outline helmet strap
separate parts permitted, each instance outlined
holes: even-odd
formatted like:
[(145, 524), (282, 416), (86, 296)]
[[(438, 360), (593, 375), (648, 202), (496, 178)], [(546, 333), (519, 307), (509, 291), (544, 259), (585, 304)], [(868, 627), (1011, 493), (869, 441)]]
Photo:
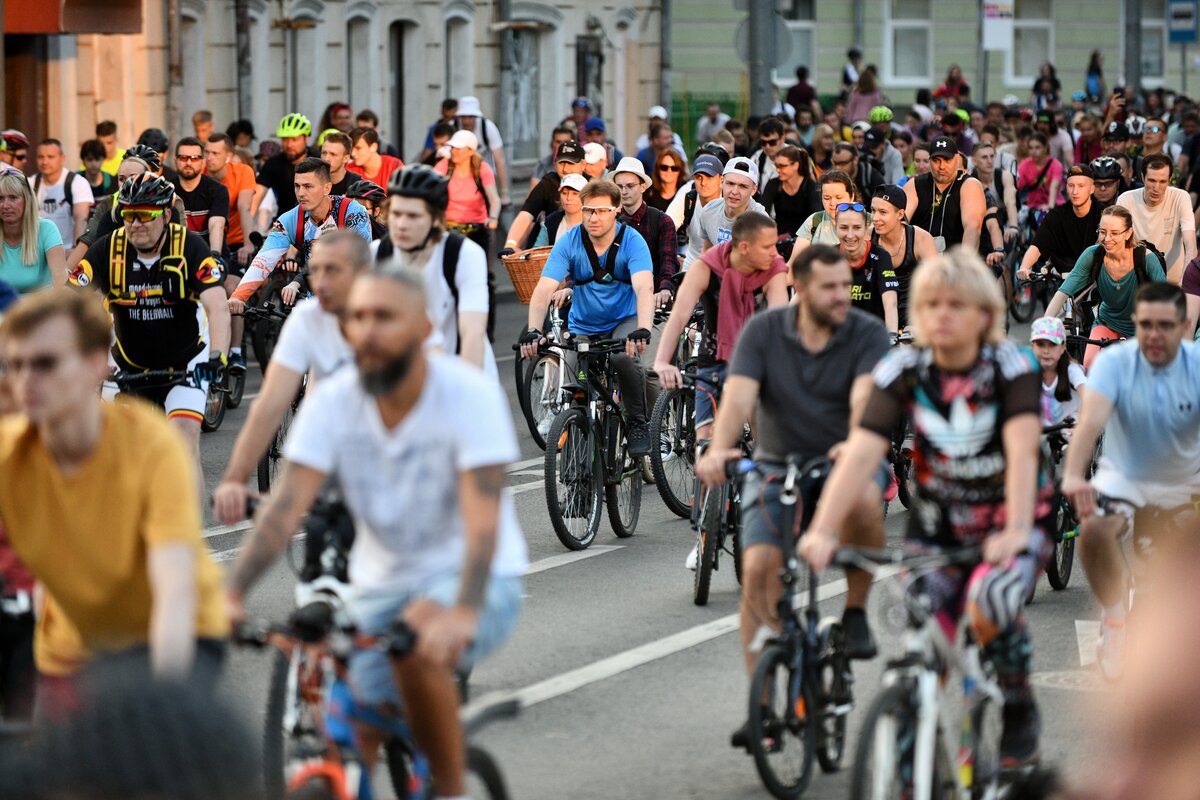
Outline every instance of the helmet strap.
[[(169, 223), (164, 224), (162, 232), (156, 242), (151, 249), (144, 251), (135, 247), (135, 249), (138, 249), (139, 254), (151, 255), (159, 253), (163, 244), (164, 243), (169, 232)], [(165, 214), (169, 213), (169, 208), (165, 213)]]
[(435, 224), (431, 224), (430, 229), (426, 236), (421, 243), (421, 244), (413, 248), (401, 248), (402, 251), (410, 255), (415, 255), (421, 253), (439, 238), (440, 228)]

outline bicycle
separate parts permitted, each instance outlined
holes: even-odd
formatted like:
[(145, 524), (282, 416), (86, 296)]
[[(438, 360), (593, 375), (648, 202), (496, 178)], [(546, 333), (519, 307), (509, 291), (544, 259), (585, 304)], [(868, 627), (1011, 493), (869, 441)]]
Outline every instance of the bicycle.
[[(553, 344), (563, 339), (564, 323), (558, 308), (552, 306), (549, 311), (550, 329), (547, 337), (549, 341), (546, 354), (541, 354), (529, 364), (523, 367), (518, 394), (520, 406), (535, 444), (543, 451), (546, 447), (546, 435), (554, 418), (564, 408), (566, 396), (564, 389), (567, 383), (565, 353)], [(521, 361), (518, 353), (517, 362)]]
[(259, 296), (262, 301), (261, 308), (269, 308), (277, 312), (269, 315), (257, 317), (250, 331), (256, 358), (264, 376), (283, 324), (294, 306), (283, 303), (282, 290), (300, 274), (299, 263), (291, 259), (284, 259), (277, 268), (271, 271), (266, 282), (259, 290)]
[(1066, 337), (1066, 350), (1079, 364), (1083, 364), (1087, 346), (1094, 345), (1102, 349), (1121, 342), (1126, 341), (1125, 337), (1093, 339), (1082, 335), (1068, 333)]
[[(590, 339), (577, 337), (557, 343), (554, 348), (578, 353), (577, 375), (571, 377), (584, 381), (567, 383), (564, 387), (569, 403), (555, 417), (549, 428), (545, 453), (545, 490), (550, 519), (560, 541), (570, 550), (582, 550), (591, 545), (598, 531), (602, 507), (607, 503), (609, 520), (616, 536), (624, 538), (634, 535), (640, 511), (642, 492), (642, 460), (629, 453), (626, 432), (628, 424), (620, 407), (619, 391), (610, 356), (625, 351), (625, 339)], [(539, 355), (550, 349), (540, 347)]]
[[(693, 513), (692, 527), (696, 534), (698, 555), (693, 580), (693, 603), (701, 607), (707, 604), (713, 572), (718, 571), (722, 552), (728, 554), (734, 561), (735, 576), (739, 585), (742, 581), (742, 568), (740, 545), (740, 510), (741, 504), (740, 481), (732, 478), (716, 489), (706, 489), (695, 479), (694, 496), (701, 498)], [(750, 457), (749, 439), (744, 437), (741, 443), (744, 457)], [(703, 455), (709, 444), (707, 439), (698, 444), (696, 451), (698, 455)]]
[(225, 399), (228, 388), (215, 381), (208, 383), (206, 388), (193, 371), (170, 370), (118, 371), (109, 378), (116, 386), (119, 393), (137, 395), (163, 408), (166, 395), (173, 386), (181, 385), (206, 390), (206, 403), (201, 425), (202, 432), (212, 432), (218, 430), (223, 421), (226, 409)]
[[(267, 494), (278, 473), (282, 459), (282, 452), (288, 431), (305, 393), (307, 382), (307, 374), (302, 379), (300, 388), (286, 411), (266, 451), (260, 459), (257, 466), (257, 484), (260, 492)], [(287, 320), (290, 312), (280, 311), (274, 303), (268, 301), (259, 306), (246, 306), (242, 312), (248, 323), (253, 322), (255, 326), (274, 320), (279, 321), (280, 326)]]
[(649, 457), (652, 474), (659, 493), (668, 509), (681, 518), (692, 518), (695, 498), (699, 496), (694, 490), (695, 478), (694, 469), (696, 458), (695, 415), (695, 375), (700, 351), (704, 312), (697, 308), (681, 336), (676, 359), (683, 378), (681, 388), (660, 391), (650, 417), (650, 436), (654, 446)]
[[(761, 780), (770, 793), (781, 800), (799, 798), (810, 783), (814, 756), (825, 774), (839, 770), (845, 753), (847, 719), (853, 707), (853, 677), (840, 619), (820, 616), (817, 575), (808, 568), (808, 601), (802, 613), (796, 610), (793, 597), (800, 585), (799, 564), (795, 546), (799, 532), (806, 528), (833, 463), (823, 456), (801, 463), (796, 457), (788, 457), (781, 492), (784, 565), (781, 571), (782, 591), (776, 607), (781, 629), (763, 647), (751, 680), (749, 696), (749, 747)], [(737, 481), (760, 468), (745, 459), (726, 464), (726, 474)]]
[[(1072, 572), (1076, 540), (1079, 534), (1079, 519), (1068, 501), (1059, 490), (1058, 467), (1062, 464), (1068, 442), (1064, 432), (1074, 429), (1076, 421), (1073, 417), (1067, 417), (1061, 423), (1042, 427), (1046, 445), (1045, 453), (1051, 480), (1056, 488), (1053, 504), (1053, 525), (1051, 533), (1053, 552), (1045, 568), (1049, 584), (1055, 590), (1066, 590)], [(1086, 475), (1089, 480), (1094, 473), (1102, 446), (1102, 438), (1097, 441)]]
[[(925, 582), (917, 579), (902, 592), (908, 622), (903, 656), (888, 661), (881, 680), (883, 689), (866, 712), (854, 763), (850, 795), (855, 800), (905, 797), (920, 800), (959, 798), (966, 800), (1001, 797), (1001, 783), (1012, 777), (1001, 770), (1000, 744), (1004, 698), (993, 667), (981, 658), (980, 648), (963, 619), (954, 638), (963, 637), (961, 649), (943, 631), (925, 592)], [(980, 547), (971, 545), (937, 553), (907, 554), (903, 551), (842, 548), (833, 563), (878, 573), (882, 565), (925, 574), (950, 566), (973, 567), (981, 561)], [(948, 678), (952, 670), (961, 676), (962, 705), (957, 718), (957, 730), (947, 723), (943, 709), (952, 708)], [(958, 743), (957, 760), (950, 749)]]
[[(897, 497), (905, 509), (913, 509), (917, 491), (912, 456), (912, 440), (913, 432), (911, 420), (907, 417), (893, 432), (889, 454), (889, 459), (897, 484)], [(901, 331), (896, 336), (892, 346), (908, 345), (913, 342), (913, 334), (908, 331)], [(884, 512), (886, 518), (888, 505), (885, 501)]]
[[(264, 732), (263, 755), (268, 797), (282, 797), (285, 792), (309, 786), (328, 789), (335, 798), (370, 797), (369, 776), (364, 775), (348, 731), (338, 731), (330, 706), (354, 703), (344, 678), (350, 656), (357, 650), (373, 649), (399, 659), (414, 651), (417, 635), (402, 621), (395, 622), (389, 632), (375, 637), (359, 633), (346, 619), (343, 599), (335, 583), (316, 581), (313, 600), (297, 609), (285, 625), (243, 625), (234, 633), (237, 644), (258, 648), (275, 647)], [(379, 727), (389, 735), (384, 748), (386, 765), (396, 794), (403, 800), (426, 800), (433, 795), (431, 764), (416, 744), (408, 724), (401, 718), (387, 718), (370, 710), (357, 709), (356, 717)], [(471, 796), (507, 800), (508, 794), (502, 774), (493, 757), (479, 746), (468, 744), (466, 756)], [(463, 721), (464, 735), (468, 740), (490, 721), (517, 716), (521, 707), (517, 700), (505, 700), (484, 707)], [(291, 762), (300, 762), (290, 779), (285, 775)]]

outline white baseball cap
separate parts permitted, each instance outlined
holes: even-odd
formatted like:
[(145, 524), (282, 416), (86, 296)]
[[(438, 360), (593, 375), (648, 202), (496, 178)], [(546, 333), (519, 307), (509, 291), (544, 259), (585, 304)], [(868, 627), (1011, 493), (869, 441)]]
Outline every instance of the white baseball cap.
[(582, 191), (588, 182), (586, 178), (579, 174), (569, 174), (560, 179), (560, 191), (564, 188), (574, 189), (576, 191)]
[(478, 138), (473, 132), (466, 130), (457, 130), (446, 143), (451, 148), (467, 148), (474, 150), (478, 150)]
[(607, 160), (607, 152), (605, 147), (601, 144), (593, 142), (589, 142), (583, 146), (585, 157), (585, 163), (592, 164)]
[(655, 118), (665, 120), (670, 119), (667, 111), (662, 105), (656, 105), (649, 108), (648, 116), (651, 120)]
[(759, 179), (759, 171), (757, 167), (751, 159), (744, 157), (735, 157), (730, 160), (724, 168), (722, 175), (725, 176), (735, 175), (744, 178), (751, 183), (757, 188)]
[(473, 96), (466, 96), (459, 99), (456, 115), (460, 117), (482, 117), (481, 107), (478, 98)]

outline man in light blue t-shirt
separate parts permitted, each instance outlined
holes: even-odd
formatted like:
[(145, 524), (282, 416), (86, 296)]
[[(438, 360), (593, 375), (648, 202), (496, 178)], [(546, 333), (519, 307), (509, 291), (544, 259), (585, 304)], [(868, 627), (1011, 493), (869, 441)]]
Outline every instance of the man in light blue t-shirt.
[[(640, 233), (616, 222), (621, 205), (620, 190), (609, 180), (592, 181), (581, 192), (584, 222), (557, 240), (530, 299), (527, 331), (520, 339), (522, 357), (536, 358), (538, 345), (546, 340), (540, 329), (552, 298), (558, 306), (568, 299), (572, 302), (567, 327), (573, 333), (593, 337), (626, 339), (626, 353), (612, 356), (629, 425), (628, 440), (630, 453), (636, 456), (648, 455), (651, 447), (646, 405), (646, 378), (637, 358), (649, 345), (654, 314), (654, 282), (650, 250)], [(559, 286), (569, 278), (571, 283), (559, 293)], [(572, 362), (573, 351), (568, 351), (568, 362)], [(573, 374), (574, 363), (567, 364)]]
[[(1174, 284), (1158, 282), (1142, 286), (1135, 297), (1133, 318), (1138, 339), (1109, 347), (1096, 358), (1084, 389), (1081, 413), (1066, 459), (1062, 489), (1081, 517), (1080, 556), (1091, 586), (1104, 611), (1098, 661), (1106, 678), (1119, 677), (1129, 576), (1118, 540), (1138, 508), (1172, 509), (1190, 504), (1200, 493), (1200, 347), (1184, 340), (1186, 305), (1184, 292)], [(1100, 432), (1105, 434), (1102, 459), (1089, 485), (1084, 475)], [(1116, 502), (1108, 513), (1097, 505), (1097, 495)]]

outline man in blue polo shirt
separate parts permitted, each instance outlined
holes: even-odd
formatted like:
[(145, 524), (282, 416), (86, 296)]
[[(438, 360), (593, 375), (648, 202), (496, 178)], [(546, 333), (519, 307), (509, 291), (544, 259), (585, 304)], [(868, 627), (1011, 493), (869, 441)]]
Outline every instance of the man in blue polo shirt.
[(620, 191), (612, 181), (602, 180), (589, 183), (581, 193), (584, 223), (557, 240), (529, 302), (528, 331), (520, 339), (522, 357), (536, 359), (538, 346), (545, 341), (541, 328), (551, 299), (569, 277), (572, 283), (555, 301), (559, 304), (568, 297), (572, 302), (567, 327), (574, 334), (604, 338), (626, 338), (626, 352), (612, 357), (620, 388), (625, 412), (629, 423), (628, 440), (630, 452), (637, 457), (649, 454), (651, 447), (647, 417), (645, 373), (636, 359), (649, 345), (654, 313), (653, 268), (649, 249), (643, 237), (616, 221), (621, 206)]

